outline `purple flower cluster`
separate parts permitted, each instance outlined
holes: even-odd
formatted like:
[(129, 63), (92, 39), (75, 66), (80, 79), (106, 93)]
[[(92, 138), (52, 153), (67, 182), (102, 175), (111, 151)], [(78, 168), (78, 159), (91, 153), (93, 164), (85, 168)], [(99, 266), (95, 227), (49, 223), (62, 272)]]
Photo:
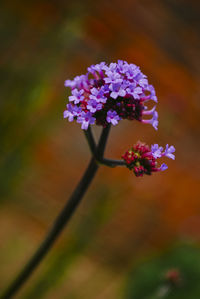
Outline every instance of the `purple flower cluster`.
[[(79, 123), (81, 123), (81, 128), (87, 130), (89, 125), (95, 123), (104, 127), (105, 127), (110, 123), (115, 126), (122, 119), (134, 120), (134, 119), (144, 123), (151, 124), (157, 131), (158, 121), (158, 115), (155, 105), (152, 109), (148, 110), (146, 103), (151, 100), (157, 103), (154, 87), (148, 83), (147, 77), (141, 72), (139, 67), (133, 64), (129, 64), (125, 61), (120, 60), (116, 63), (111, 63), (108, 65), (104, 62), (88, 67), (88, 71), (85, 75), (77, 76), (72, 80), (65, 80), (65, 86), (71, 88), (71, 94), (67, 108), (64, 112), (64, 118), (68, 118), (69, 122), (75, 120)], [(150, 119), (143, 119), (143, 116), (150, 116)]]
[(157, 144), (152, 145), (151, 148), (147, 145), (143, 143), (139, 142), (137, 144), (133, 146), (131, 150), (126, 151), (124, 155), (121, 157), (123, 158), (125, 162), (127, 167), (134, 172), (134, 173), (137, 177), (142, 176), (145, 174), (150, 175), (154, 172), (163, 171), (167, 169), (168, 168), (166, 164), (164, 162), (159, 168), (157, 165), (157, 158), (166, 157), (170, 158), (174, 160), (176, 155), (172, 154), (176, 151), (175, 150), (174, 146), (169, 146), (167, 143), (165, 150)]

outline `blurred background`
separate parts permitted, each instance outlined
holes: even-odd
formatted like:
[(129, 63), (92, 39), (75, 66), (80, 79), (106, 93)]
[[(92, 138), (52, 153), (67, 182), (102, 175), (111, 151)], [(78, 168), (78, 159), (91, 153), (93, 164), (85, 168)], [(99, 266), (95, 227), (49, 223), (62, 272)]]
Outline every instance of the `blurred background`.
[(135, 122), (124, 121), (112, 129), (106, 152), (106, 157), (118, 159), (137, 139), (148, 143), (173, 144), (176, 149), (176, 161), (166, 161), (170, 169), (164, 172), (141, 178), (137, 178), (125, 168), (110, 169), (102, 166), (70, 224), (49, 254), (16, 298), (72, 299), (165, 298), (200, 298), (200, 194), (199, 190), (200, 182), (199, 127), (200, 111), (200, 43), (199, 37), (200, 21), (200, 1), (172, 0), (109, 0), (93, 1), (89, 0), (47, 1), (16, 1), (2, 0), (0, 6), (0, 42), (1, 46), (0, 65), (0, 135), (1, 140), (0, 153), (0, 289), (2, 290), (18, 272), (37, 247), (79, 180), (90, 158), (90, 153), (79, 124), (69, 123), (62, 116), (70, 92), (64, 86), (64, 81), (86, 72), (87, 66), (103, 61), (110, 62), (122, 59), (139, 65), (155, 88), (158, 96), (159, 128), (157, 132), (150, 126)]

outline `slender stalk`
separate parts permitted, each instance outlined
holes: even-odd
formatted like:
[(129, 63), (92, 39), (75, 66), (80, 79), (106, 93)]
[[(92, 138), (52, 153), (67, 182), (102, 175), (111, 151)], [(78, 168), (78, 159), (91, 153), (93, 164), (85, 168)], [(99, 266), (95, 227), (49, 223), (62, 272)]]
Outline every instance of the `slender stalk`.
[(27, 280), (48, 252), (63, 229), (73, 214), (85, 193), (91, 182), (99, 166), (97, 164), (94, 158), (92, 158), (87, 169), (86, 170), (82, 178), (64, 207), (60, 214), (59, 214), (47, 236), (40, 246), (21, 272), (13, 282), (10, 286), (0, 298), (5, 299), (12, 298)]
[[(58, 237), (70, 219), (77, 207), (88, 188), (97, 171), (99, 166), (96, 161), (95, 157), (92, 157), (90, 162), (83, 176), (69, 199), (63, 209), (57, 217), (52, 227), (48, 233), (46, 237), (37, 250), (22, 270), (17, 277), (11, 284), (8, 288), (0, 297), (0, 299), (8, 299), (13, 297), (25, 283), (36, 268), (51, 248)], [(102, 158), (106, 145), (109, 132), (109, 128), (104, 128), (102, 132), (97, 148), (95, 148), (95, 152), (97, 153), (99, 158)]]
[(107, 127), (102, 130), (102, 133), (99, 140), (99, 145), (97, 149), (96, 154), (97, 159), (101, 159), (103, 157), (107, 141), (108, 137), (111, 127), (110, 123)]
[(84, 133), (88, 143), (90, 150), (94, 157), (96, 154), (96, 145), (91, 129), (90, 125), (87, 130), (84, 130)]
[(102, 158), (98, 160), (99, 163), (103, 165), (105, 165), (109, 167), (123, 166), (127, 166), (126, 165), (125, 161), (121, 160), (116, 160), (104, 158)]

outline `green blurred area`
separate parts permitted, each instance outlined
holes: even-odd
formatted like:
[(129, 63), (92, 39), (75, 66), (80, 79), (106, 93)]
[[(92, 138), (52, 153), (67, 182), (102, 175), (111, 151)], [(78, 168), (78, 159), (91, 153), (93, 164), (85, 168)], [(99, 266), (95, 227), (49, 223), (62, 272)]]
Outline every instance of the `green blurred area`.
[[(67, 122), (62, 116), (69, 92), (64, 86), (64, 81), (85, 72), (88, 65), (104, 61), (109, 62), (123, 59), (139, 65), (158, 93), (159, 129), (156, 133), (152, 128), (138, 123), (125, 121), (111, 131), (106, 156), (119, 159), (123, 152), (139, 139), (148, 143), (173, 144), (176, 148), (176, 161), (168, 161), (169, 169), (165, 172), (142, 178), (136, 178), (126, 169), (109, 169), (102, 167), (69, 226), (50, 253), (16, 298), (68, 298), (73, 299), (154, 298), (165, 283), (162, 276), (165, 270), (180, 269), (184, 283), (178, 288), (164, 294), (164, 298), (188, 298), (196, 299), (200, 297), (198, 286), (199, 272), (200, 213), (199, 136), (200, 59), (199, 20), (200, 7), (198, 1), (174, 0), (157, 1), (122, 1), (116, 0), (96, 2), (90, 1), (4, 1), (0, 5), (0, 42), (1, 46), (0, 73), (0, 233), (1, 246), (0, 251), (0, 290), (6, 286), (33, 253), (80, 178), (89, 160), (89, 150), (79, 125)], [(193, 245), (173, 251), (173, 244), (189, 242)], [(172, 246), (173, 253), (168, 255), (163, 253)]]
[(200, 262), (199, 247), (198, 249), (188, 245), (186, 246), (178, 246), (169, 250), (160, 256), (155, 258), (150, 261), (145, 261), (145, 263), (136, 268), (129, 278), (127, 285), (127, 290), (124, 297), (128, 299), (131, 298), (140, 299), (147, 298), (151, 299), (166, 298), (175, 299), (198, 298), (200, 293), (199, 277), (200, 275)]

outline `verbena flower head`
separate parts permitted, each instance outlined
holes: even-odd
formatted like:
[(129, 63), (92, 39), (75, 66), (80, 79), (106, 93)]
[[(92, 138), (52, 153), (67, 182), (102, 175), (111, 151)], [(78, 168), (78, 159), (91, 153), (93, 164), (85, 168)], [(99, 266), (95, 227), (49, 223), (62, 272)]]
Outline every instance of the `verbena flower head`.
[[(119, 60), (117, 63), (111, 63), (108, 65), (104, 62), (88, 67), (88, 71), (85, 75), (77, 76), (72, 80), (65, 80), (65, 86), (71, 88), (71, 96), (69, 96), (69, 100), (70, 104), (67, 104), (67, 108), (64, 112), (64, 118), (68, 118), (69, 122), (75, 120), (79, 123), (81, 123), (81, 128), (87, 130), (89, 125), (95, 123), (104, 127), (105, 127), (110, 123), (115, 126), (122, 119), (135, 120), (152, 125), (157, 131), (158, 121), (158, 114), (154, 105), (153, 109), (148, 110), (146, 103), (151, 100), (157, 103), (157, 98), (155, 92), (154, 87), (148, 83), (147, 77), (141, 72), (139, 67), (134, 64), (129, 64), (125, 61)], [(142, 117), (150, 117), (149, 119), (145, 119)]]
[(147, 145), (144, 143), (138, 142), (137, 144), (133, 146), (130, 150), (126, 151), (124, 155), (121, 157), (123, 158), (125, 162), (127, 167), (134, 172), (134, 173), (137, 177), (142, 176), (145, 174), (150, 175), (154, 172), (163, 171), (167, 169), (168, 168), (166, 164), (164, 163), (160, 166), (157, 165), (157, 158), (161, 158), (161, 157), (165, 156), (174, 160), (176, 155), (172, 154), (176, 151), (175, 150), (174, 146), (170, 146), (170, 147), (167, 145), (165, 150), (157, 144), (152, 145), (151, 148)]

